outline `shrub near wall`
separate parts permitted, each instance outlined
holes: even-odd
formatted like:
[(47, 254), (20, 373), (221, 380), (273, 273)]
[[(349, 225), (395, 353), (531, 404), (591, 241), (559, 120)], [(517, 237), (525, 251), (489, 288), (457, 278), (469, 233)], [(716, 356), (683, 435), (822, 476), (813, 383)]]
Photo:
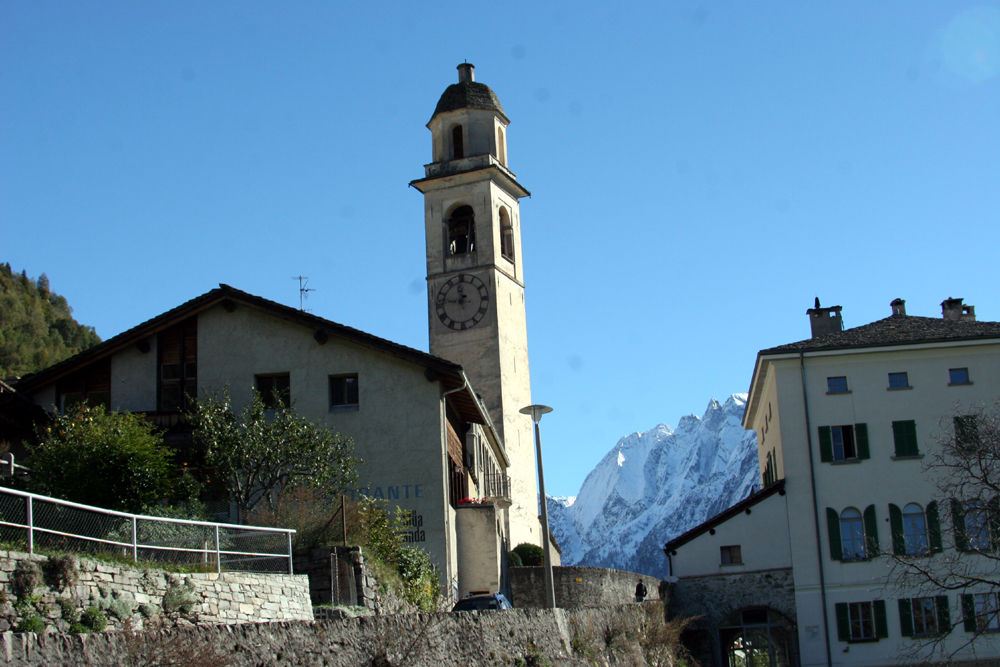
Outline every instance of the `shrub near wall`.
[(247, 573), (194, 573), (176, 574), (154, 569), (142, 569), (87, 560), (78, 561), (72, 556), (30, 556), (22, 552), (0, 551), (0, 631), (46, 631), (50, 626), (57, 632), (82, 632), (121, 628), (127, 620), (136, 627), (153, 618), (160, 625), (224, 624), (313, 619), (306, 576)]

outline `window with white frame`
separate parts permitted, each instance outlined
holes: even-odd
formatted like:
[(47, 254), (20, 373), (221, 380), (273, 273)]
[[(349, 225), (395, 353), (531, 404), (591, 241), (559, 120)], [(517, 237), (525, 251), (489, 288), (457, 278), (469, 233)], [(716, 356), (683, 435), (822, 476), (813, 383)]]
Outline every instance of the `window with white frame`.
[(860, 511), (854, 508), (847, 508), (840, 515), (841, 540), (843, 552), (843, 560), (861, 560), (867, 558), (863, 517)]
[(902, 512), (905, 553), (909, 555), (921, 555), (929, 553), (928, 535), (926, 518), (922, 507), (915, 503), (910, 503), (904, 507)]
[(854, 641), (872, 640), (876, 638), (875, 629), (875, 622), (872, 602), (863, 602), (849, 603), (848, 608), (850, 627), (850, 639)]

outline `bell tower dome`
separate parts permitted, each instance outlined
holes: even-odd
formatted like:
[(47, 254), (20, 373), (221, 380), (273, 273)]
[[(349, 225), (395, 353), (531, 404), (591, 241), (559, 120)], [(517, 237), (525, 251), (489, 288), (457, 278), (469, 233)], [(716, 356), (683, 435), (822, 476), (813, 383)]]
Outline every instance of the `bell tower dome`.
[(510, 123), (496, 94), (486, 85), (475, 81), (474, 66), (465, 62), (458, 66), (459, 80), (444, 91), (427, 126), (432, 135), (432, 163), (425, 165), (425, 177), (410, 183), (424, 195), (430, 347), (431, 354), (462, 364), (475, 391), (479, 393), (504, 444), (511, 464), (507, 472), (511, 481), (510, 534), (513, 546), (522, 542), (541, 543), (531, 419), (518, 411), (531, 403), (521, 247), (519, 199), (530, 195), (508, 168), (507, 129)]

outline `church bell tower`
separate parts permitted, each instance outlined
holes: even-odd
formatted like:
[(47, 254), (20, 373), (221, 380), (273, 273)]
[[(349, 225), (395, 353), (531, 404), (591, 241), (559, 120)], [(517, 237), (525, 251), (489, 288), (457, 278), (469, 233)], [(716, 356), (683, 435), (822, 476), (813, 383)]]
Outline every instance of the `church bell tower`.
[(425, 177), (410, 183), (425, 196), (425, 214), (430, 353), (462, 365), (475, 391), (479, 393), (505, 445), (511, 465), (508, 471), (511, 481), (510, 535), (512, 546), (524, 542), (541, 544), (532, 423), (519, 409), (531, 403), (520, 226), (519, 199), (530, 195), (508, 168), (507, 129), (509, 122), (493, 90), (475, 81), (473, 64), (458, 65), (459, 81), (445, 89), (427, 126), (432, 133), (433, 161), (425, 166)]

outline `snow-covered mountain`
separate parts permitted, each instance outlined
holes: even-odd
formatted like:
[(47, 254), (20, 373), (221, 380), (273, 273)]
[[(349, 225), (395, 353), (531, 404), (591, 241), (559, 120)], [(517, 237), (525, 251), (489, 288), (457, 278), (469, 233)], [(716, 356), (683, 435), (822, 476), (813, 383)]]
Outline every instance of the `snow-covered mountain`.
[(586, 478), (576, 498), (548, 498), (550, 529), (561, 547), (563, 564), (615, 568), (663, 578), (668, 573), (662, 544), (745, 498), (759, 483), (755, 432), (745, 431), (741, 425), (747, 394), (733, 394), (723, 405), (712, 398), (702, 418), (692, 415), (682, 416), (676, 430), (662, 424), (649, 431), (633, 433), (621, 439)]

